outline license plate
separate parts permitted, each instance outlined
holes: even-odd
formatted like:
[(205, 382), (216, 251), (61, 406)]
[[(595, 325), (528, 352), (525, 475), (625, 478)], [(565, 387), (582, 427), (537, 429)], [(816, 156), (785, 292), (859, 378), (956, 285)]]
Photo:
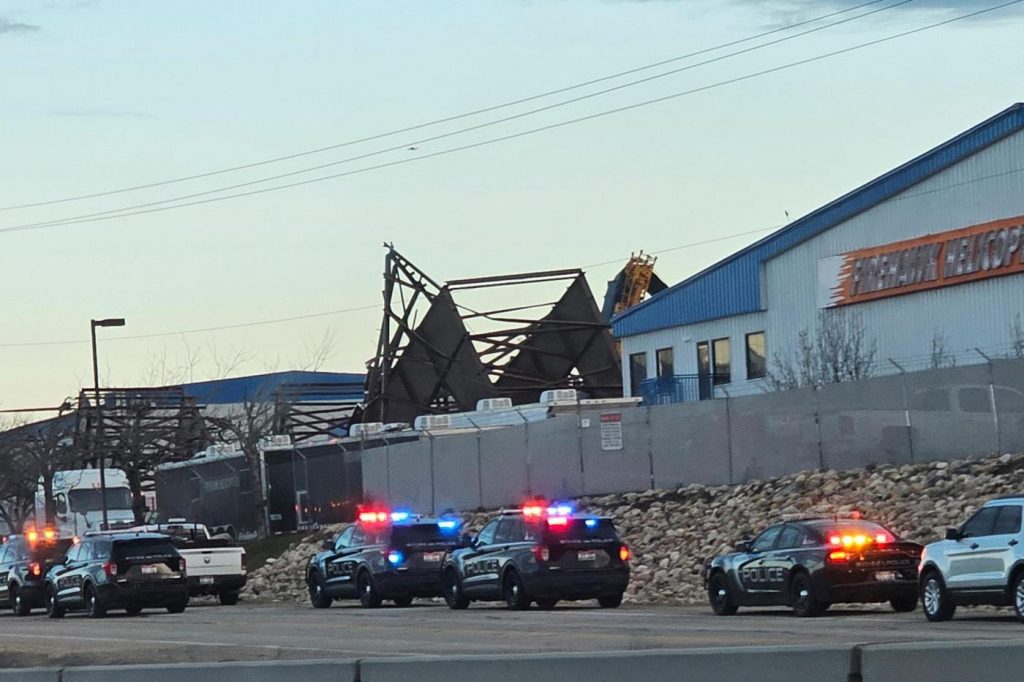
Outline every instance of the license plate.
[(880, 572), (876, 572), (874, 575), (875, 580), (881, 582), (891, 582), (897, 580), (897, 573), (894, 571), (882, 571)]
[(141, 568), (141, 573), (144, 575), (150, 575), (159, 573), (159, 565), (142, 565)]
[(596, 551), (578, 551), (577, 556), (579, 561), (595, 561), (597, 556)]
[(427, 552), (422, 555), (422, 560), (426, 563), (438, 563), (442, 561), (444, 557), (444, 552)]
[(203, 576), (199, 578), (199, 583), (202, 585), (208, 585), (214, 583), (214, 576)]

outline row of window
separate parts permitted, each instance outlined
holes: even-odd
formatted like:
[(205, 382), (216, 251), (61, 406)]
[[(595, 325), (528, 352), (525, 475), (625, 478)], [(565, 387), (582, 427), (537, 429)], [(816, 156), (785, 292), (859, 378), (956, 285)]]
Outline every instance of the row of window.
[[(729, 338), (715, 339), (696, 343), (697, 359), (697, 373), (699, 377), (709, 377), (710, 381), (701, 381), (701, 399), (710, 398), (711, 386), (731, 383), (732, 376), (731, 342)], [(760, 379), (766, 377), (766, 346), (765, 333), (762, 331), (745, 334), (746, 376), (748, 380)], [(631, 395), (639, 395), (641, 382), (648, 378), (646, 351), (629, 355), (629, 371), (631, 390)], [(670, 347), (656, 350), (656, 375), (659, 379), (672, 377), (675, 373), (674, 349)]]

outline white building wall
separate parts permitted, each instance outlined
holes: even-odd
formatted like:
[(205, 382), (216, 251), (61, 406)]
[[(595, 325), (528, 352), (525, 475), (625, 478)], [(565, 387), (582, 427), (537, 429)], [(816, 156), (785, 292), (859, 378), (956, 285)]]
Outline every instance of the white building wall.
[[(762, 297), (767, 311), (659, 330), (622, 339), (624, 392), (630, 394), (629, 354), (646, 352), (648, 377), (656, 376), (656, 349), (674, 347), (675, 374), (697, 374), (696, 342), (729, 336), (732, 349), (732, 395), (761, 391), (763, 381), (746, 382), (745, 334), (765, 330), (769, 368), (777, 356), (791, 352), (802, 329), (814, 330), (818, 315), (818, 262), (821, 258), (1024, 214), (1024, 172), (1012, 172), (1024, 168), (1024, 132), (1020, 132), (941, 172), (914, 187), (793, 248), (764, 264)], [(933, 336), (942, 333), (948, 350), (1010, 348), (1014, 315), (1024, 315), (1024, 274), (1016, 274), (831, 309), (828, 314), (856, 313), (861, 315), (869, 340), (876, 341), (879, 361), (917, 357), (918, 369), (928, 362)]]
[[(1002, 141), (902, 193), (780, 255), (765, 264), (767, 289), (770, 359), (775, 351), (793, 348), (799, 329), (814, 329), (818, 314), (818, 262), (821, 258), (1001, 219), (1024, 215), (1024, 173), (1006, 173), (1024, 167), (1024, 131)], [(919, 369), (930, 360), (932, 338), (941, 332), (949, 350), (1009, 348), (1014, 314), (1024, 314), (1024, 275), (1016, 274), (898, 296), (828, 310), (828, 314), (856, 313), (861, 316), (869, 339), (875, 339), (881, 363), (888, 358), (907, 359)]]

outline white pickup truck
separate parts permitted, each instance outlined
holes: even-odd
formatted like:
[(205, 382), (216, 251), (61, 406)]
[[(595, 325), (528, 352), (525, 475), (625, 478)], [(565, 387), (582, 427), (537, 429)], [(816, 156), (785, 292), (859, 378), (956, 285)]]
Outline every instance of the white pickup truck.
[(237, 603), (239, 594), (247, 580), (246, 554), (244, 548), (237, 546), (229, 535), (212, 536), (205, 525), (173, 519), (165, 523), (149, 524), (132, 529), (139, 531), (162, 533), (172, 537), (179, 553), (185, 560), (191, 596), (216, 594), (223, 605), (233, 605)]

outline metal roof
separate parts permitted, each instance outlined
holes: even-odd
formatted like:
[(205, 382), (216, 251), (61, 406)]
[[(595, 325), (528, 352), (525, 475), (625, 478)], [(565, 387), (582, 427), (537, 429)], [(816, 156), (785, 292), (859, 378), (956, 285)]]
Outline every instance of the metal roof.
[(627, 337), (670, 327), (761, 311), (760, 272), (764, 262), (880, 203), (1010, 135), (1024, 129), (1024, 103), (1018, 103), (954, 138), (809, 214), (619, 315), (611, 321), (615, 337)]
[[(200, 404), (230, 404), (241, 403), (248, 399), (255, 399), (261, 396), (272, 396), (279, 387), (297, 386), (302, 388), (301, 400), (312, 401), (327, 399), (338, 399), (338, 390), (343, 386), (351, 386), (351, 400), (362, 400), (365, 375), (350, 373), (296, 371), (280, 372), (186, 384), (182, 385), (186, 395), (193, 396)], [(324, 385), (323, 395), (318, 395), (315, 385)]]

